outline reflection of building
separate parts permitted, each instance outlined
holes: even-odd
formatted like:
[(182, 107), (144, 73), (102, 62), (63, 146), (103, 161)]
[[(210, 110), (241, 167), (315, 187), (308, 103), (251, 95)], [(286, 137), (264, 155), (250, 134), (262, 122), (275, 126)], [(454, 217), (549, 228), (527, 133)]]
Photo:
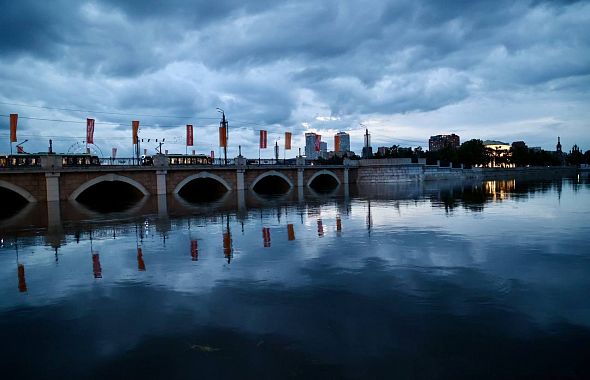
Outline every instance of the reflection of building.
[(485, 190), (486, 193), (491, 196), (493, 201), (505, 200), (510, 198), (510, 193), (514, 191), (516, 186), (515, 180), (500, 180), (498, 181), (488, 181), (484, 182)]
[(450, 146), (454, 148), (459, 148), (460, 144), (460, 137), (454, 133), (449, 135), (441, 135), (431, 136), (429, 139), (429, 151), (433, 152), (434, 151), (438, 151), (446, 147), (446, 146)]
[(309, 133), (305, 133), (305, 155), (307, 159), (317, 159), (319, 156), (320, 152), (316, 151), (315, 148), (316, 139), (318, 135), (316, 133), (310, 132)]
[(487, 140), (483, 142), (483, 143), (490, 157), (490, 160), (488, 166), (493, 167), (514, 167), (514, 164), (510, 163), (509, 160), (511, 156), (511, 152), (510, 150), (511, 146), (507, 143), (495, 140)]

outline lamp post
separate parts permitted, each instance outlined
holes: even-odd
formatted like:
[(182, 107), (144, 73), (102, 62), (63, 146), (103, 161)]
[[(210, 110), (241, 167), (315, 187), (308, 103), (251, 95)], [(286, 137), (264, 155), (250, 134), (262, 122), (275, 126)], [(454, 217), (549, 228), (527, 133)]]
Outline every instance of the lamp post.
[(227, 155), (228, 135), (228, 123), (225, 117), (225, 115), (224, 110), (220, 108), (216, 108), (218, 112), (222, 113), (222, 122), (221, 120), (220, 125), (223, 129), (224, 127), (225, 135), (225, 140), (223, 148), (224, 148), (224, 165), (227, 165)]

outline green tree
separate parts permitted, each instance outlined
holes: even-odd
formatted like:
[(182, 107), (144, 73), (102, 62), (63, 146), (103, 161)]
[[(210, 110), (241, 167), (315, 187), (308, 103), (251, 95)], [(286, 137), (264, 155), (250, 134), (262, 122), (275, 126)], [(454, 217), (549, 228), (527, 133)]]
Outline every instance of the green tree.
[(485, 147), (482, 140), (477, 139), (473, 139), (462, 143), (458, 151), (459, 161), (464, 164), (471, 166), (479, 165), (483, 166), (489, 163), (489, 158)]

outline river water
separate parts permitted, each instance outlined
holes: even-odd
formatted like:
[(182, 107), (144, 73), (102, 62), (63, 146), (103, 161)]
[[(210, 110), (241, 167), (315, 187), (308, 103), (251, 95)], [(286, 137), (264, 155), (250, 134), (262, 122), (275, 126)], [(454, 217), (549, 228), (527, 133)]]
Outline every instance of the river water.
[(57, 219), (47, 207), (39, 205), (0, 221), (0, 370), (5, 378), (389, 378), (446, 379), (469, 378), (588, 378), (590, 371), (590, 180), (578, 177), (547, 181), (505, 180), (461, 183), (445, 182), (339, 189), (332, 194), (296, 193), (270, 199), (247, 193), (240, 203), (232, 193), (218, 203), (193, 205), (169, 199), (166, 210), (154, 199), (120, 213), (101, 214), (63, 203)]

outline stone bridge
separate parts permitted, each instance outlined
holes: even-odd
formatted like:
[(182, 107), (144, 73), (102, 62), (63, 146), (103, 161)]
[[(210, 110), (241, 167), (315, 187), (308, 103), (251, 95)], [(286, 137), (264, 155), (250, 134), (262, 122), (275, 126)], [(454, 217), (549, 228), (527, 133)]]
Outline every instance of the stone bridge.
[[(350, 168), (344, 165), (320, 166), (308, 166), (299, 161), (297, 165), (246, 165), (246, 160), (237, 158), (234, 166), (201, 165), (173, 166), (167, 163), (159, 164), (155, 161), (154, 166), (93, 166), (70, 168), (59, 165), (58, 161), (42, 163), (41, 167), (0, 169), (0, 191), (15, 193), (29, 202), (53, 202), (65, 200), (77, 200), (88, 191), (106, 184), (116, 184), (122, 189), (126, 188), (145, 196), (156, 195), (179, 194), (191, 186), (201, 184), (201, 189), (219, 189), (224, 192), (231, 191), (251, 190), (255, 192), (287, 192), (292, 188), (313, 187), (319, 183), (336, 188), (340, 185), (348, 185)], [(92, 195), (100, 197), (100, 192)]]

